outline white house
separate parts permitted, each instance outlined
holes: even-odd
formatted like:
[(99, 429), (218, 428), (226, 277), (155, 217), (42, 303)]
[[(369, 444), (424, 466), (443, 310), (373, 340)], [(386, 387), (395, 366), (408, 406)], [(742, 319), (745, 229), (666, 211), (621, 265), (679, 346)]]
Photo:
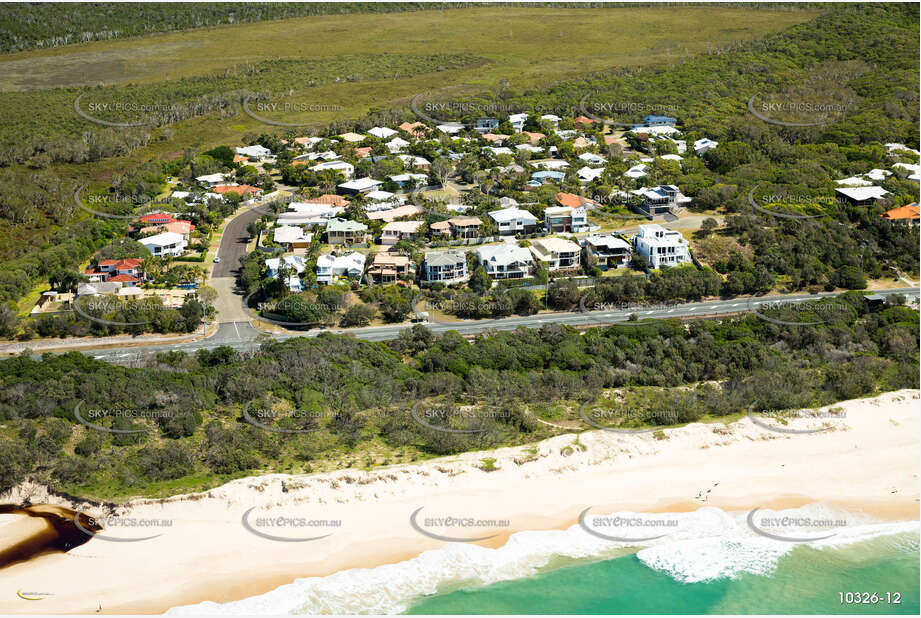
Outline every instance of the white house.
[(571, 167), (567, 161), (560, 159), (543, 159), (539, 160), (531, 161), (530, 164), (533, 168), (548, 170), (562, 170)]
[(386, 146), (391, 153), (393, 154), (401, 152), (410, 146), (410, 142), (407, 141), (399, 137), (394, 137), (393, 139), (386, 143)]
[(290, 291), (295, 292), (303, 291), (303, 284), (300, 278), (305, 269), (304, 259), (299, 256), (284, 256), (281, 258), (270, 258), (266, 260), (266, 276), (277, 279), (283, 266), (286, 271), (286, 283)]
[(837, 184), (843, 186), (857, 187), (864, 186), (871, 186), (873, 183), (859, 176), (853, 176), (847, 178), (835, 181)]
[(578, 158), (584, 162), (588, 165), (603, 165), (607, 162), (605, 158), (595, 153), (586, 152), (581, 154)]
[(363, 274), (366, 257), (364, 254), (357, 252), (351, 252), (338, 256), (331, 254), (323, 254), (318, 257), (316, 267), (317, 282), (323, 284), (330, 284), (337, 277), (357, 278)]
[(518, 114), (513, 114), (509, 116), (509, 122), (517, 134), (523, 131), (525, 123), (529, 117), (527, 113), (520, 113)]
[(258, 145), (254, 145), (243, 147), (239, 147), (235, 148), (236, 154), (254, 159), (261, 160), (272, 155), (271, 151), (266, 147), (256, 144)]
[(369, 177), (365, 177), (339, 184), (338, 186), (343, 192), (352, 194), (367, 193), (378, 189), (382, 186), (383, 182), (377, 180)]
[(289, 251), (295, 248), (306, 248), (310, 243), (312, 239), (312, 234), (306, 233), (301, 227), (285, 225), (274, 227), (273, 236), (273, 241), (278, 244), (283, 245)]
[(309, 168), (316, 173), (326, 170), (333, 170), (341, 173), (346, 180), (350, 180), (354, 174), (354, 166), (346, 161), (336, 160), (329, 161), (325, 161)]
[(427, 168), (432, 164), (428, 159), (420, 156), (407, 155), (403, 154), (398, 156), (405, 166), (412, 168), (414, 167)]
[(225, 183), (225, 174), (218, 173), (196, 177), (196, 181), (202, 185), (208, 188), (223, 184)]
[(853, 205), (869, 205), (876, 201), (884, 198), (889, 192), (881, 187), (875, 186), (867, 186), (865, 187), (855, 187), (839, 188), (835, 189), (836, 193), (842, 198)]
[(593, 168), (586, 166), (578, 169), (577, 174), (582, 182), (591, 182), (602, 176), (604, 172), (604, 168)]
[(500, 235), (507, 235), (519, 233), (531, 233), (537, 228), (537, 218), (529, 211), (512, 206), (507, 208), (489, 212), (488, 214), (495, 222), (498, 228)]
[(165, 232), (138, 240), (143, 245), (155, 256), (180, 256), (186, 249), (188, 244), (183, 234), (172, 232)]
[(531, 244), (530, 249), (535, 259), (545, 264), (550, 272), (551, 271), (579, 268), (581, 250), (580, 246), (570, 241), (560, 238), (550, 237), (534, 240)]
[(477, 258), (489, 275), (494, 279), (518, 279), (527, 277), (533, 262), (530, 251), (526, 248), (520, 247), (506, 243), (496, 245), (490, 245), (479, 247), (476, 251)]
[(457, 123), (452, 122), (439, 125), (437, 125), (436, 129), (443, 133), (450, 135), (455, 135), (459, 133), (464, 129), (464, 125)]
[(718, 142), (715, 141), (708, 138), (704, 138), (694, 141), (694, 150), (696, 155), (702, 155), (708, 151), (718, 146)]
[(540, 121), (545, 121), (551, 124), (554, 129), (558, 129), (558, 125), (561, 120), (560, 117), (553, 114), (545, 114), (540, 117)]
[(637, 179), (642, 178), (647, 176), (647, 166), (641, 163), (632, 167), (626, 171), (623, 175), (628, 178)]
[(677, 231), (669, 230), (658, 224), (640, 225), (638, 233), (634, 239), (634, 246), (637, 252), (646, 258), (650, 268), (657, 269), (664, 265), (672, 266), (691, 261), (688, 241)]
[(380, 139), (385, 139), (395, 135), (399, 132), (392, 129), (384, 127), (374, 127), (368, 131), (369, 134)]
[(402, 240), (413, 240), (419, 229), (424, 225), (424, 221), (392, 221), (382, 226), (381, 245), (392, 245)]
[(664, 154), (666, 155), (661, 155), (660, 159), (671, 161), (681, 162), (683, 159), (680, 155), (674, 154)]
[(644, 134), (658, 136), (668, 136), (680, 133), (680, 130), (676, 129), (675, 127), (666, 125), (658, 125), (656, 126), (641, 126), (632, 128), (631, 131), (635, 134)]
[(502, 155), (503, 154), (512, 156), (514, 153), (510, 148), (506, 147), (484, 147), (482, 150), (490, 153), (494, 156)]
[(691, 203), (692, 199), (682, 194), (676, 185), (658, 185), (653, 187), (643, 187), (629, 192), (633, 195), (643, 199), (639, 206), (643, 215), (654, 217), (668, 213), (674, 213), (683, 206)]

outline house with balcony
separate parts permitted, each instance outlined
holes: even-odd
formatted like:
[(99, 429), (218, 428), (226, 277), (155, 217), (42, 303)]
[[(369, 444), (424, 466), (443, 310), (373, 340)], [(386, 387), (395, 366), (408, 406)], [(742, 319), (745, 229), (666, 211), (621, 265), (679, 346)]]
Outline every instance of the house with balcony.
[(565, 232), (576, 233), (587, 231), (589, 227), (586, 210), (584, 206), (575, 207), (569, 206), (557, 206), (546, 208), (544, 214), (544, 222), (545, 230), (549, 233), (561, 233)]
[(381, 242), (382, 245), (393, 245), (402, 240), (414, 240), (417, 233), (425, 225), (424, 221), (391, 221), (382, 227)]
[(529, 249), (506, 243), (498, 245), (488, 245), (480, 247), (476, 250), (477, 258), (489, 276), (496, 280), (503, 279), (520, 279), (528, 276), (534, 261)]
[(367, 275), (373, 283), (378, 284), (396, 283), (398, 281), (412, 276), (414, 271), (413, 264), (409, 256), (381, 251), (376, 254), (372, 263), (367, 271)]
[(629, 192), (641, 200), (633, 208), (645, 216), (652, 218), (669, 215), (676, 215), (682, 207), (690, 203), (692, 199), (683, 195), (676, 185), (660, 185), (653, 187), (645, 187)]
[(277, 244), (283, 247), (285, 251), (292, 251), (295, 249), (307, 248), (310, 244), (312, 240), (312, 234), (305, 232), (302, 228), (297, 226), (282, 225), (274, 228), (273, 235), (273, 241)]
[(318, 284), (328, 285), (342, 279), (356, 279), (363, 274), (366, 258), (364, 254), (357, 252), (351, 252), (340, 255), (333, 253), (320, 255), (317, 260), (316, 267), (316, 278)]
[(674, 266), (691, 261), (688, 241), (677, 231), (669, 230), (658, 224), (640, 225), (637, 234), (634, 238), (634, 247), (639, 254), (646, 258), (650, 268), (657, 269), (663, 266)]
[(520, 113), (516, 114), (509, 115), (509, 122), (515, 131), (517, 133), (521, 133), (527, 120), (529, 116), (527, 113)]
[(327, 243), (333, 245), (351, 245), (365, 242), (368, 226), (355, 221), (338, 218), (331, 218), (326, 226)]
[(614, 234), (608, 234), (602, 235), (594, 234), (585, 238), (584, 245), (589, 253), (595, 260), (597, 267), (602, 270), (624, 267), (628, 266), (631, 260), (632, 248), (629, 242)]
[(494, 211), (490, 211), (488, 215), (497, 225), (500, 235), (509, 235), (521, 233), (528, 234), (535, 232), (537, 229), (537, 219), (531, 212), (513, 206)]
[(478, 118), (475, 122), (473, 128), (477, 133), (483, 134), (490, 133), (500, 125), (499, 120), (494, 118)]
[(293, 292), (301, 292), (304, 288), (300, 276), (305, 270), (305, 263), (303, 258), (299, 256), (284, 256), (280, 258), (270, 258), (265, 261), (266, 269), (266, 276), (277, 279), (282, 272), (285, 271), (286, 282), (289, 290)]
[(463, 282), (469, 278), (466, 257), (463, 252), (454, 251), (443, 252), (426, 254), (423, 265), (423, 279), (428, 282), (440, 282), (446, 284), (451, 284)]
[(549, 271), (579, 269), (580, 263), (581, 247), (577, 244), (561, 238), (551, 237), (532, 241), (530, 250), (536, 260), (546, 265)]
[(138, 242), (143, 245), (156, 257), (171, 256), (179, 256), (183, 254), (188, 246), (188, 242), (182, 234), (171, 232), (165, 232), (148, 237), (139, 239)]

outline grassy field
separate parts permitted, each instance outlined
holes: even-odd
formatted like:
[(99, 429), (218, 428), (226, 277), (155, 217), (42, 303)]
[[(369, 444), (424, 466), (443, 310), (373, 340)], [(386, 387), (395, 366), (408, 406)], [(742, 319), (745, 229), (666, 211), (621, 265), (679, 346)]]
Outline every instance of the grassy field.
[(485, 85), (504, 78), (525, 86), (551, 78), (613, 66), (644, 65), (722, 47), (805, 21), (818, 13), (808, 10), (762, 10), (709, 7), (664, 7), (600, 9), (516, 8), (501, 7), (405, 13), (307, 17), (282, 21), (218, 27), (114, 41), (95, 42), (51, 50), (40, 50), (7, 55), (0, 64), (0, 87), (1, 91), (154, 82), (200, 76), (269, 59), (300, 59), (323, 60), (353, 54), (408, 54), (475, 53), (493, 61), (491, 69), (462, 77)]
[[(286, 101), (325, 108), (319, 111), (261, 115), (271, 119), (317, 126), (396, 107), (407, 109), (409, 100), (418, 92), (478, 92), (505, 82), (509, 91), (518, 92), (605, 69), (661, 64), (727, 47), (813, 18), (818, 13), (810, 10), (767, 10), (705, 7), (662, 7), (607, 9), (510, 8), (504, 7), (389, 14), (317, 17), (212, 28), (11, 54), (0, 57), (0, 108), (9, 121), (0, 138), (46, 133), (50, 126), (74, 135), (99, 127), (79, 117), (73, 109), (74, 98), (83, 91), (95, 100), (180, 104), (198, 97), (250, 90), (284, 92)], [(151, 159), (173, 156), (187, 148), (204, 149), (223, 143), (237, 143), (244, 131), (284, 131), (251, 118), (237, 108), (174, 123), (172, 135), (124, 155), (89, 164), (54, 166), (64, 176), (107, 183), (113, 173)]]

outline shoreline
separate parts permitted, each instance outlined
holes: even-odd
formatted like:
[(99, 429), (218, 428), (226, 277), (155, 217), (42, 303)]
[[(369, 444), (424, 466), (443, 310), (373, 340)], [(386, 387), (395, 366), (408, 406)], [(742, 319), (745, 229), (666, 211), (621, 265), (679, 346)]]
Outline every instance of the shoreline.
[[(841, 402), (847, 416), (830, 421), (833, 430), (810, 434), (790, 435), (767, 431), (745, 418), (727, 425), (697, 423), (665, 431), (667, 439), (658, 441), (649, 434), (618, 434), (599, 430), (577, 434), (581, 448), (564, 457), (562, 451), (574, 444), (575, 434), (563, 434), (536, 444), (539, 452), (532, 458), (523, 457), (524, 446), (463, 454), (366, 472), (353, 470), (302, 476), (275, 474), (239, 479), (200, 494), (131, 502), (120, 515), (170, 519), (173, 525), (158, 538), (143, 542), (115, 543), (94, 539), (66, 553), (47, 554), (0, 569), (0, 613), (160, 613), (170, 608), (204, 601), (225, 602), (261, 595), (297, 579), (401, 562), (447, 544), (419, 533), (410, 526), (409, 515), (423, 506), (423, 515), (508, 520), (508, 525), (439, 533), (468, 538), (496, 534), (476, 546), (500, 548), (514, 532), (569, 529), (586, 507), (595, 515), (626, 511), (653, 513), (685, 513), (709, 506), (736, 513), (757, 508), (790, 509), (817, 502), (882, 521), (915, 521), (919, 519), (919, 390), (908, 389), (871, 398)], [(242, 514), (251, 508), (268, 515), (296, 512), (322, 520), (342, 520), (341, 529), (308, 532), (331, 536), (310, 542), (276, 542), (247, 533), (240, 524)], [(17, 589), (41, 591), (52, 594), (38, 602), (16, 600)], [(496, 457), (499, 470), (485, 473), (476, 466), (486, 454)], [(809, 428), (829, 422), (824, 419), (795, 419), (796, 427)], [(34, 486), (8, 496), (14, 501), (32, 490), (33, 503), (43, 496)], [(163, 572), (182, 573), (182, 577), (163, 582)], [(286, 532), (293, 537), (304, 537), (305, 528)], [(141, 536), (136, 529), (125, 536)]]

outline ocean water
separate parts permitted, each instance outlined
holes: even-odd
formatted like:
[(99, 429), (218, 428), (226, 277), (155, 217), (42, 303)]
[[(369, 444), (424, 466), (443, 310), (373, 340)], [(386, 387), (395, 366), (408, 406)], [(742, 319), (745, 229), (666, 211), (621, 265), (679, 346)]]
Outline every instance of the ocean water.
[[(699, 582), (682, 582), (668, 573), (650, 568), (635, 553), (611, 559), (571, 565), (542, 572), (535, 576), (496, 583), (485, 587), (468, 587), (416, 600), (410, 606), (408, 614), (692, 614), (919, 614), (919, 569), (918, 534), (909, 532), (865, 541), (842, 548), (814, 549), (806, 546), (798, 547), (780, 559), (771, 573), (742, 573), (735, 577)], [(877, 604), (841, 604), (840, 593), (849, 591), (900, 592), (899, 603), (883, 594)]]
[[(884, 522), (818, 505), (780, 511), (761, 510), (759, 516), (802, 518), (845, 521), (830, 538), (801, 543), (775, 540), (756, 533), (748, 524), (747, 514), (705, 507), (691, 513), (659, 514), (678, 523), (662, 536), (642, 542), (606, 540), (575, 525), (566, 530), (526, 531), (513, 534), (504, 546), (492, 549), (455, 542), (403, 562), (366, 569), (352, 569), (327, 576), (298, 579), (265, 594), (228, 603), (207, 602), (169, 609), (173, 615), (356, 614), (368, 613), (391, 614), (559, 613), (566, 614), (746, 613), (919, 613), (919, 522)], [(840, 604), (839, 592), (881, 592), (884, 600), (874, 605)], [(790, 527), (783, 532), (793, 538), (822, 536), (814, 529)], [(885, 592), (901, 593), (900, 605), (885, 603)], [(629, 519), (643, 514), (623, 512), (611, 514)]]

